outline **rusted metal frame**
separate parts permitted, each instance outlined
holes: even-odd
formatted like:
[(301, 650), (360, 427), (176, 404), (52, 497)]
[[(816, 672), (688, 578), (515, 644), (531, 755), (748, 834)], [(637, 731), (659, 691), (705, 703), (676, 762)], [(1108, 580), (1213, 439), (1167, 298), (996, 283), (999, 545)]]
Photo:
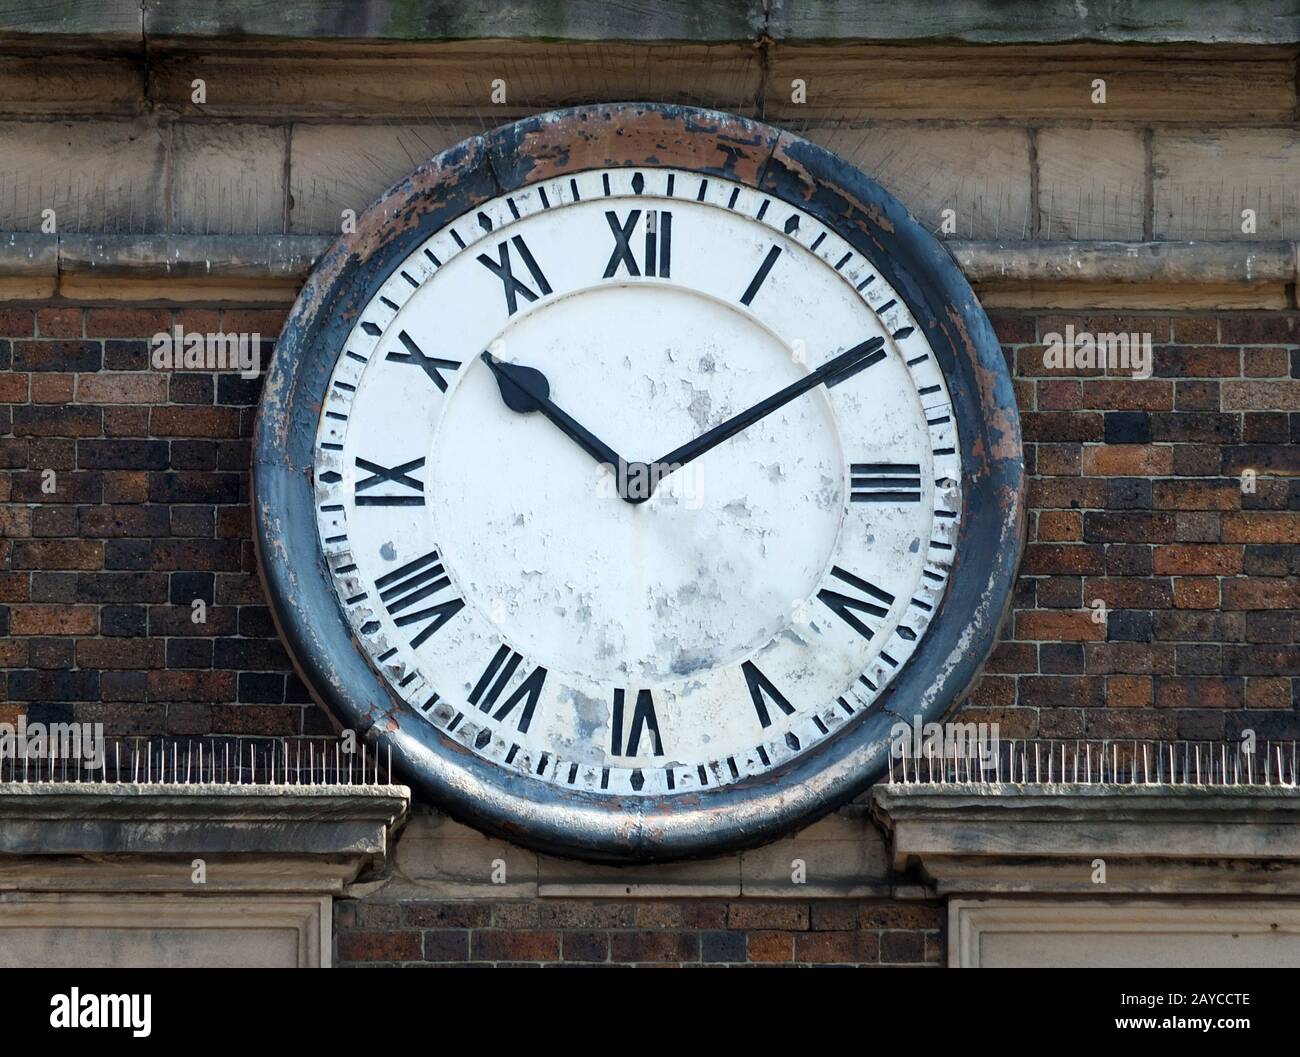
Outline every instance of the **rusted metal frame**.
[[(1024, 478), (1016, 402), (996, 338), (967, 283), (945, 251), (878, 185), (824, 150), (757, 122), (712, 111), (651, 104), (608, 104), (540, 115), (462, 143), (415, 170), (361, 216), (357, 232), (336, 242), (312, 274), (287, 321), (270, 367), (254, 434), (255, 541), (275, 620), (305, 680), (328, 712), (387, 744), (415, 786), (455, 818), (544, 852), (610, 862), (672, 860), (752, 846), (811, 821), (858, 794), (885, 773), (892, 713), (936, 719), (956, 701), (991, 649), (1009, 597), (1024, 537)], [(330, 371), (359, 312), (398, 262), (438, 229), (485, 200), (581, 168), (678, 166), (750, 183), (837, 226), (884, 273), (925, 328), (950, 382), (965, 466), (962, 548), (946, 598), (921, 648), (884, 698), (887, 709), (846, 728), (822, 748), (760, 778), (694, 796), (619, 799), (563, 790), (492, 767), (449, 739), (395, 698), (353, 642), (316, 541), (311, 470), (317, 418)]]

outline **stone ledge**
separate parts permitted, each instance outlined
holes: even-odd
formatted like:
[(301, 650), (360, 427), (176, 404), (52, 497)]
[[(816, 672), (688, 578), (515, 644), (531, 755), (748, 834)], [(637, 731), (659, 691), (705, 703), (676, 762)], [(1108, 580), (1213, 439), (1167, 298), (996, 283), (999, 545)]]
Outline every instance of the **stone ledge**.
[(364, 870), (384, 864), (391, 853), (394, 832), (405, 820), (411, 793), (403, 786), (256, 786), (201, 785), (158, 787), (123, 784), (4, 783), (0, 785), (0, 890), (51, 890), (194, 891), (190, 865), (196, 857), (208, 864), (209, 890), (340, 891)]
[[(1267, 286), (1296, 282), (1300, 244), (1294, 241), (1214, 242), (1192, 241), (1121, 242), (1117, 241), (1048, 242), (952, 239), (944, 242), (970, 281), (984, 288), (1033, 284), (1168, 284), (1182, 286)], [(249, 280), (254, 279), (303, 280), (333, 240), (329, 235), (48, 235), (19, 232), (0, 234), (0, 277), (105, 277), (131, 279)]]
[(1210, 0), (1191, 11), (1182, 0), (1157, 0), (1115, 16), (1110, 5), (1084, 5), (1062, 1), (1035, 5), (1009, 4), (995, 0), (929, 0), (901, 6), (889, 0), (713, 0), (663, 3), (652, 9), (579, 0), (562, 3), (505, 6), (432, 3), (393, 4), (388, 0), (285, 0), (271, 5), (258, 0), (229, 0), (219, 5), (193, 0), (75, 0), (40, 4), (0, 0), (0, 37), (104, 37), (125, 42), (182, 37), (205, 41), (273, 39), (408, 42), (417, 40), (486, 37), (605, 40), (640, 39), (702, 41), (767, 37), (779, 40), (935, 40), (977, 42), (1069, 41), (1152, 42), (1289, 42), (1300, 38), (1300, 18), (1288, 0)]
[[(1284, 787), (1197, 787), (1158, 785), (879, 785), (873, 790), (873, 812), (889, 836), (894, 869), (913, 870), (940, 895), (999, 893), (1070, 893), (1095, 897), (1122, 894), (1300, 894), (1300, 790)], [(1105, 881), (1095, 881), (1098, 859), (1105, 864)]]

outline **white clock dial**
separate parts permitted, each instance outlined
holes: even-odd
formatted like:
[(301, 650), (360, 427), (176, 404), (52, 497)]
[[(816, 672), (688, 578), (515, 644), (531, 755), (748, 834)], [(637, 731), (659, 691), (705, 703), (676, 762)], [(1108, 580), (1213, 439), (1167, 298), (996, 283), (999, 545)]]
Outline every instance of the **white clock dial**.
[[(395, 692), (447, 736), (493, 764), (565, 787), (621, 795), (670, 795), (728, 784), (782, 765), (875, 707), (879, 695), (916, 649), (946, 588), (961, 516), (961, 455), (944, 375), (904, 302), (859, 252), (814, 217), (754, 188), (682, 170), (620, 168), (573, 173), (488, 202), (442, 229), (400, 264), (360, 314), (334, 369), (319, 421), (314, 476), (320, 541), (343, 610), (358, 642)], [(752, 422), (691, 458), (663, 459), (753, 407)], [(671, 463), (647, 500), (634, 491), (662, 461)]]

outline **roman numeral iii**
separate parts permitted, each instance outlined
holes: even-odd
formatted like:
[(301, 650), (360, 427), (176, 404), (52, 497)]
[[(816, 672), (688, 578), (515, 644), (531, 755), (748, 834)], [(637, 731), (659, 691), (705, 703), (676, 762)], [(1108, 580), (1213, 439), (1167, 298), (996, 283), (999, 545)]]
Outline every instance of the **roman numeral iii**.
[[(496, 652), (469, 695), (468, 701), (484, 712), (491, 712), (523, 660), (522, 656), (503, 644)], [(519, 733), (527, 733), (546, 678), (547, 670), (539, 666), (530, 673), (491, 717), (497, 721), (504, 719), (522, 702), (523, 708), (517, 726)]]
[(902, 503), (919, 502), (921, 497), (920, 488), (920, 464), (866, 463), (855, 463), (850, 466), (851, 502)]
[[(510, 240), (499, 243), (497, 248), (498, 260), (494, 261), (486, 254), (479, 254), (477, 260), (497, 276), (502, 281), (509, 314), (514, 314), (518, 307), (518, 296), (523, 296), (526, 301), (535, 302), (542, 295), (550, 294), (552, 289), (532, 254), (521, 236), (515, 235)], [(538, 290), (533, 289), (514, 275), (511, 251), (512, 243)]]
[[(649, 210), (645, 212), (644, 251), (642, 266), (646, 277), (670, 277), (672, 214), (668, 211)], [(629, 212), (626, 221), (620, 221), (615, 211), (606, 211), (605, 215), (615, 241), (615, 245), (603, 274), (603, 278), (613, 278), (622, 266), (631, 277), (642, 275), (632, 244), (642, 211), (635, 208)]]
[(463, 599), (453, 598), (408, 612), (412, 607), (441, 592), (451, 584), (437, 551), (433, 550), (374, 581), (383, 605), (398, 627), (423, 625), (409, 644), (416, 649), (464, 607)]
[(664, 755), (662, 740), (651, 691), (646, 688), (638, 691), (632, 713), (629, 731), (624, 745), (625, 710), (626, 692), (621, 688), (615, 690), (611, 720), (611, 756), (637, 756), (639, 752), (642, 734), (645, 733), (652, 748), (651, 754), (658, 757)]

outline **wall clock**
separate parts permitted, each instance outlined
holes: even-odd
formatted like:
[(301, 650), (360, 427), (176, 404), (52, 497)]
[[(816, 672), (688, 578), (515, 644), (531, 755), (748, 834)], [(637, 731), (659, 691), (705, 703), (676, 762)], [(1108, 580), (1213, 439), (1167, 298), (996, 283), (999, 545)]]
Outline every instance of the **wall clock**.
[(739, 117), (681, 107), (618, 103), (533, 117), (450, 148), (391, 189), (319, 263), (297, 301), (269, 369), (255, 439), (255, 516), (262, 573), (283, 638), (314, 693), (340, 722), (388, 745), (406, 777), (452, 816), (546, 852), (606, 861), (673, 859), (759, 843), (811, 820), (881, 777), (897, 717), (939, 719), (966, 688), (991, 647), (1010, 592), (1023, 536), (1023, 464), (1014, 395), (998, 343), (972, 292), (943, 248), (867, 176), (807, 141)]

